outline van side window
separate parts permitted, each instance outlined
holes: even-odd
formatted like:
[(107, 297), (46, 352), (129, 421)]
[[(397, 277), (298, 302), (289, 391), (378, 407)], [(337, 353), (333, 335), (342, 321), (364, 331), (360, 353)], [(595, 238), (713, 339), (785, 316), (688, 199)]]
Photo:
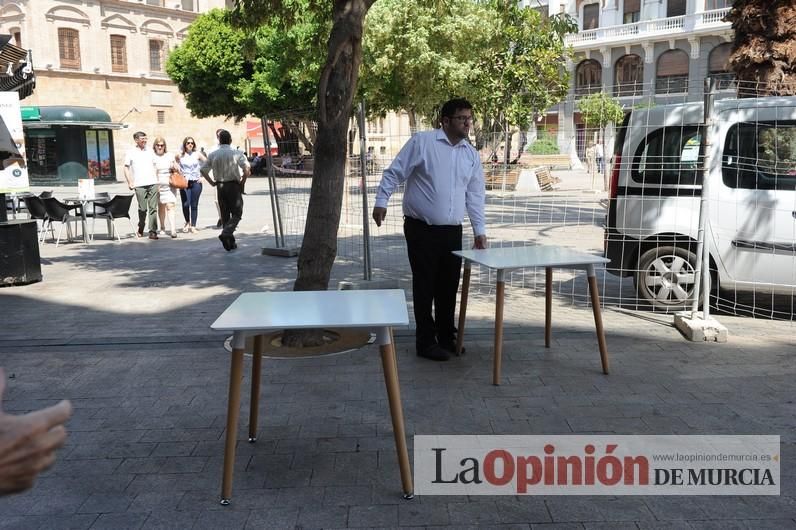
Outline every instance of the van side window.
[(725, 142), (722, 163), (722, 178), (725, 185), (731, 188), (770, 190), (796, 190), (796, 121), (763, 121), (759, 122), (744, 122), (733, 125), (729, 130)]
[(631, 175), (634, 181), (654, 185), (664, 184), (671, 185), (700, 185), (702, 181), (702, 167), (703, 157), (701, 151), (701, 134), (698, 126), (671, 126), (658, 129), (650, 133), (637, 148), (633, 163)]

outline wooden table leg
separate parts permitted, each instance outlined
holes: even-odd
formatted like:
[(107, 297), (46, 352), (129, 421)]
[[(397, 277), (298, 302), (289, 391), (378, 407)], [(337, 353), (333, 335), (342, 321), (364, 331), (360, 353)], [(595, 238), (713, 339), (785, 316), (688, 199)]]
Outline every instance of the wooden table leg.
[(377, 335), (381, 356), (386, 388), (387, 392), (396, 448), (400, 471), (403, 491), (405, 499), (410, 499), (414, 497), (412, 475), (407, 448), (403, 415), (395, 354), (393, 344), (390, 340), (391, 334), (390, 328), (380, 328)]
[(604, 375), (609, 373), (609, 364), (606, 340), (605, 340), (603, 324), (602, 320), (600, 303), (594, 267), (591, 264), (588, 268), (588, 281), (595, 324), (603, 371)]
[(231, 355), (231, 362), (228, 403), (223, 471), (221, 505), (229, 505), (231, 497), (237, 436), (237, 430), (240, 402), (240, 395), (243, 367), (243, 360), (245, 337), (240, 333), (236, 331), (233, 337), (233, 347)]
[(264, 335), (259, 334), (254, 337), (251, 390), (249, 428), (249, 435), (248, 440), (251, 444), (256, 441), (258, 422), (259, 402), (261, 382), (262, 355), (263, 349)]
[(466, 312), (469, 293), (469, 287), (471, 275), (471, 263), (467, 260), (465, 260), (462, 286), (462, 290), (458, 323), (457, 338), (455, 351), (457, 356), (462, 354), (463, 342), (466, 318)]
[(504, 289), (505, 291), (504, 270), (497, 270), (496, 298), (495, 326), (494, 337), (493, 381), (493, 385), (500, 385), (502, 357), (503, 331)]
[(545, 267), (545, 330), (544, 335), (545, 345), (546, 349), (550, 347), (552, 332), (552, 267)]

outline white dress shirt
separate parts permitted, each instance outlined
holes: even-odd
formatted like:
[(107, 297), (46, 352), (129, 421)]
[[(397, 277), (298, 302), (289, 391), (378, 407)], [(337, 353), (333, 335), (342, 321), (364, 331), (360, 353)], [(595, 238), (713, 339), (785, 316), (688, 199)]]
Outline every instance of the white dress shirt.
[(403, 204), (404, 215), (421, 220), (430, 225), (460, 225), (467, 211), (475, 236), (485, 235), (485, 182), (480, 158), (474, 147), (463, 139), (455, 145), (451, 144), (443, 129), (417, 133), (405, 144), (397, 156), (385, 171), (376, 194), (375, 206), (386, 208), (389, 198), (399, 185), (406, 182)]

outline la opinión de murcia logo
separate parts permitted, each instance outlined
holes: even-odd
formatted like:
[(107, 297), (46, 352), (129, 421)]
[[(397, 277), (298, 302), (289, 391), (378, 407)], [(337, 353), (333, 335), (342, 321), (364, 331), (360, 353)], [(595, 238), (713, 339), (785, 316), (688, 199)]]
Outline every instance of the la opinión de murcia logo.
[(415, 436), (415, 456), (416, 490), (418, 494), (553, 494), (626, 495), (675, 494), (779, 495), (779, 436), (585, 436), (569, 435), (557, 437), (555, 442), (544, 436)]

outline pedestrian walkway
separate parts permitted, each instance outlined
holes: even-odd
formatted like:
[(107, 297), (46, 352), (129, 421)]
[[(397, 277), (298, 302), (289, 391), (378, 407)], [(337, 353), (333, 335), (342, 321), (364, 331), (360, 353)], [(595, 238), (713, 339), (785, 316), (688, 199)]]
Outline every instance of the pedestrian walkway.
[[(10, 376), (3, 406), (6, 412), (21, 413), (69, 398), (75, 407), (68, 444), (58, 455), (58, 462), (28, 493), (0, 499), (0, 528), (341, 528), (345, 527), (672, 528), (796, 528), (796, 404), (794, 323), (721, 316), (731, 335), (728, 344), (687, 343), (673, 327), (669, 316), (609, 309), (604, 314), (612, 371), (608, 377), (601, 374), (591, 310), (558, 298), (554, 304), (552, 348), (543, 348), (544, 298), (526, 290), (508, 289), (502, 387), (491, 386), (493, 299), (488, 291), (474, 293), (468, 308), (467, 355), (439, 364), (415, 357), (412, 329), (396, 330), (399, 371), (408, 434), (776, 434), (782, 437), (782, 494), (778, 497), (420, 497), (408, 502), (401, 499), (397, 464), (379, 356), (375, 346), (324, 358), (264, 361), (258, 443), (246, 444), (246, 421), (241, 421), (232, 506), (218, 505), (229, 364), (223, 334), (211, 332), (208, 326), (241, 291), (292, 289), (297, 259), (261, 255), (261, 248), (274, 242), (269, 202), (264, 179), (250, 180), (236, 251), (226, 253), (217, 239), (212, 190), (207, 187), (200, 206), (200, 232), (155, 241), (131, 239), (41, 246), (44, 282), (0, 290), (4, 321), (0, 337), (0, 363)], [(331, 284), (362, 277), (359, 263), (341, 261), (333, 271)]]

